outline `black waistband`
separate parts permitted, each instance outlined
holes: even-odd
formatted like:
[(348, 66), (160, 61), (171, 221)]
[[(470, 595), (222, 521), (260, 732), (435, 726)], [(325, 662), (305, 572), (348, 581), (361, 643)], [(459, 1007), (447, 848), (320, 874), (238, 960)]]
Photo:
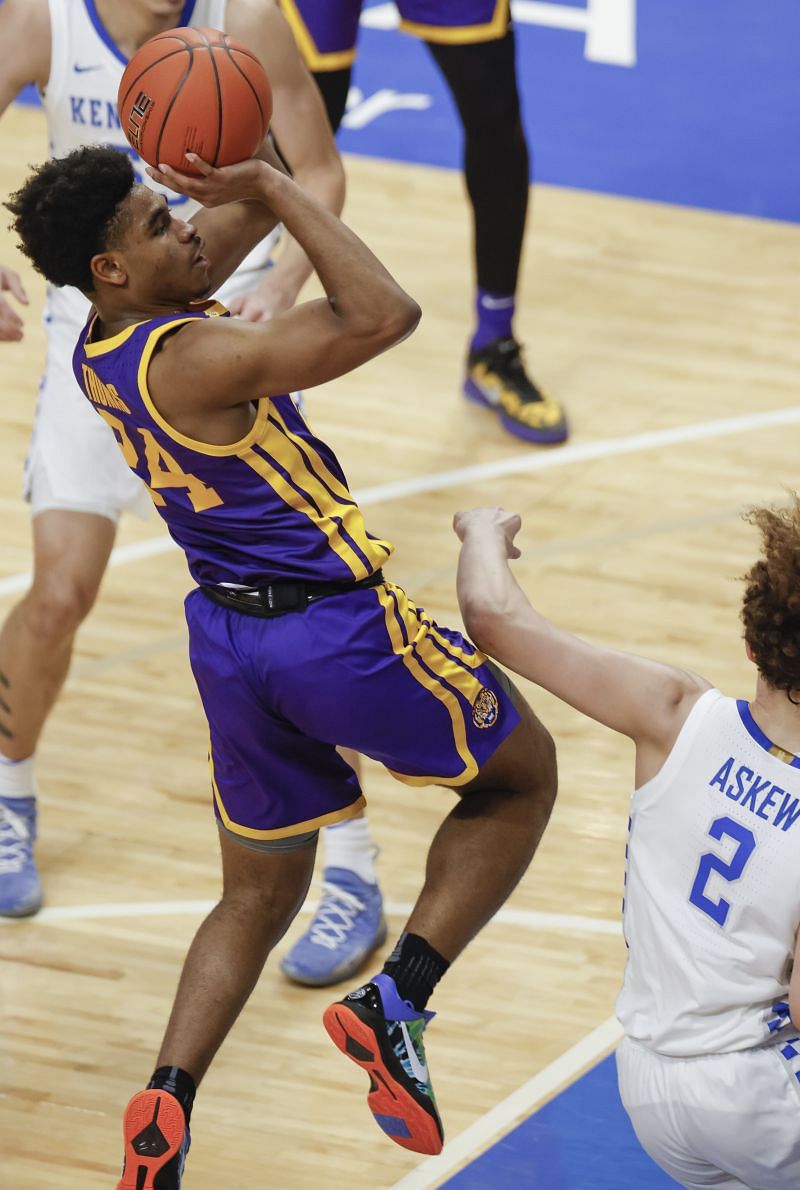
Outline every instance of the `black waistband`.
[(329, 596), (348, 593), (363, 588), (374, 587), (384, 582), (382, 571), (378, 570), (367, 578), (350, 583), (321, 582), (281, 580), (260, 587), (232, 588), (223, 586), (201, 585), (200, 590), (213, 602), (244, 614), (264, 618), (278, 616), (289, 612), (303, 610), (314, 601)]

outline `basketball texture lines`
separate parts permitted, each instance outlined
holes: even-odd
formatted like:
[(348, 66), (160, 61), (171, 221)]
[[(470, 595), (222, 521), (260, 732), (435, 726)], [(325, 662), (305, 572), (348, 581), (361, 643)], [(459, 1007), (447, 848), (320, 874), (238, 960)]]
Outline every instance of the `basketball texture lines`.
[(149, 39), (132, 57), (122, 77), (118, 94), (118, 108), (121, 125), (129, 142), (143, 160), (154, 166), (162, 162), (184, 172), (194, 172), (184, 156), (192, 151), (214, 166), (228, 165), (252, 157), (268, 130), (272, 112), (271, 88), (258, 58), (250, 51), (222, 31), (206, 28), (175, 28)]

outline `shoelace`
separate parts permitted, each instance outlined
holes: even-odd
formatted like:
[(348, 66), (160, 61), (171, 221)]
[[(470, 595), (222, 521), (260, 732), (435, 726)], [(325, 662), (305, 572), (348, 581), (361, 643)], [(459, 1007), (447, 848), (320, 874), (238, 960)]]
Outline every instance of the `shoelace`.
[(25, 819), (0, 802), (0, 874), (18, 873), (30, 855), (30, 833)]
[(332, 950), (342, 943), (354, 926), (355, 919), (365, 907), (364, 903), (356, 896), (337, 886), (323, 881), (321, 900), (309, 930), (309, 941)]

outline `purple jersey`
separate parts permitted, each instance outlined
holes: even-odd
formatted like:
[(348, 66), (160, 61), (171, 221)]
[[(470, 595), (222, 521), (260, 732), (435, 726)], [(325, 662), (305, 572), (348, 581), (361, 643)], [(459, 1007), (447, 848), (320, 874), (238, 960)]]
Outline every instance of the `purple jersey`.
[(367, 533), (361, 512), (347, 489), (346, 479), (332, 450), (313, 435), (289, 395), (260, 399), (252, 428), (243, 439), (227, 446), (209, 445), (189, 438), (170, 427), (153, 402), (147, 383), (148, 364), (164, 335), (193, 320), (229, 315), (222, 305), (212, 301), (189, 310), (137, 323), (110, 339), (91, 342), (94, 313), (81, 334), (72, 361), (78, 383), (93, 406), (114, 432), (128, 466), (148, 485), (155, 505), (177, 544), (184, 550), (191, 574), (201, 584), (239, 583), (254, 586), (283, 578), (327, 582), (355, 582), (376, 573), (392, 552), (392, 545)]

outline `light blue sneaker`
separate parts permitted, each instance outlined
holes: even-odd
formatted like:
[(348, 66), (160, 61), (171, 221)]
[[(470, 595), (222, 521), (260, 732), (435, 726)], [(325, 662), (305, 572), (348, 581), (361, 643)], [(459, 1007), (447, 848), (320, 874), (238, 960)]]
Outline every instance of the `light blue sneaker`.
[(36, 836), (36, 801), (34, 797), (24, 798), (0, 798), (0, 915), (12, 917), (31, 915), (38, 911), (42, 902), (42, 893), (40, 881), (33, 857), (33, 846)]
[(322, 896), (309, 927), (280, 962), (280, 970), (293, 982), (309, 986), (327, 986), (349, 978), (359, 969), (368, 955), (385, 942), (388, 929), (383, 914), (383, 901), (379, 886), (368, 883), (348, 869), (329, 867), (323, 871)]

